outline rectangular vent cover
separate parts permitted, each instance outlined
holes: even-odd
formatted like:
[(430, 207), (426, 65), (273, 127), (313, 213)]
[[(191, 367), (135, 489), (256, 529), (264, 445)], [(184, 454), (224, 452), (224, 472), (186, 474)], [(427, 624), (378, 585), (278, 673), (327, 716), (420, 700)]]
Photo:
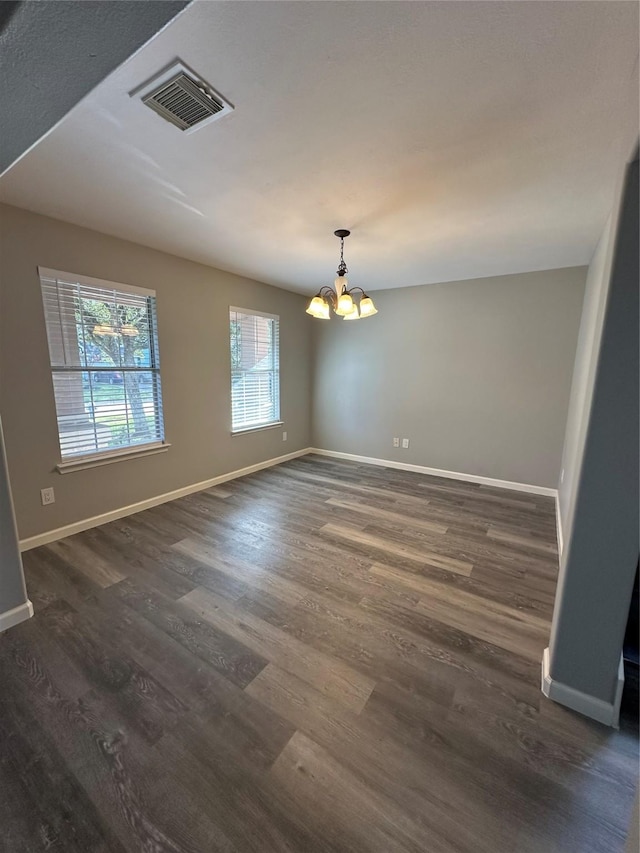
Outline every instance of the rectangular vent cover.
[(143, 103), (181, 130), (187, 132), (201, 128), (205, 124), (231, 111), (233, 107), (207, 84), (180, 63), (174, 63), (170, 68), (130, 94), (140, 96)]

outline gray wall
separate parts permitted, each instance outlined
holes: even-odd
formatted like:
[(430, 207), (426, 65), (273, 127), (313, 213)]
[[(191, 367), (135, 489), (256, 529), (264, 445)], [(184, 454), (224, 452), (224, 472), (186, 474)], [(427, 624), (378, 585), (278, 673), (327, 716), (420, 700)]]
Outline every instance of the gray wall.
[[(330, 322), (315, 320), (315, 360), (313, 410), (313, 443), (315, 447), (553, 488), (557, 486), (586, 269), (581, 267), (375, 292), (373, 296), (380, 313), (371, 318), (349, 323), (334, 318)], [(410, 438), (409, 450), (392, 448), (392, 436)]]
[[(19, 534), (22, 539), (306, 447), (310, 445), (311, 319), (304, 313), (305, 297), (115, 238), (12, 207), (0, 206), (0, 403)], [(55, 408), (37, 265), (157, 290), (159, 338), (166, 438), (173, 446), (165, 453), (62, 475), (53, 472), (59, 456)], [(280, 315), (282, 427), (236, 436), (230, 435), (230, 407), (229, 304)], [(43, 508), (40, 503), (40, 488), (54, 485), (57, 503)], [(282, 442), (282, 429), (288, 431), (288, 442)]]
[(25, 603), (27, 599), (20, 555), (18, 547), (17, 534), (13, 510), (4, 446), (2, 426), (0, 421), (0, 616), (13, 609)]
[(562, 529), (569, 532), (572, 525), (580, 463), (584, 452), (589, 409), (590, 409), (598, 355), (600, 347), (603, 321), (611, 269), (613, 246), (612, 236), (618, 226), (612, 215), (608, 221), (594, 253), (587, 275), (583, 308), (575, 360), (562, 459), (560, 481), (558, 485), (558, 500)]
[[(555, 680), (610, 704), (613, 700), (623, 639), (638, 556), (638, 406), (638, 227), (638, 159), (627, 170), (617, 227), (609, 229), (594, 259), (593, 284), (606, 292), (600, 327), (592, 337), (601, 344), (593, 367), (582, 369), (590, 378), (581, 417), (585, 419), (583, 453), (571, 477), (576, 484), (569, 526), (564, 531), (565, 539), (554, 611), (550, 649), (550, 674)], [(603, 264), (602, 253), (612, 253), (611, 262)], [(573, 415), (569, 421), (570, 428), (577, 420)], [(592, 323), (588, 312), (584, 322)]]
[(0, 90), (0, 115), (4, 118), (0, 138), (0, 174), (61, 119), (87, 93), (159, 31), (188, 4), (182, 0), (114, 0), (88, 3), (84, 0), (67, 0), (67, 2), (0, 2), (0, 76), (4, 82)]

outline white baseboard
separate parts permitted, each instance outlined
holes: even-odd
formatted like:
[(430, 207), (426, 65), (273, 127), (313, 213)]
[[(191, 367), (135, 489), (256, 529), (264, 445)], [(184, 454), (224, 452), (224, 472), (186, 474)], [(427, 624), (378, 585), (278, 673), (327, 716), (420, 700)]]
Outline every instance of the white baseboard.
[(297, 451), (264, 461), (193, 484), (126, 506), (30, 537), (20, 541), (20, 550), (23, 552), (31, 549), (133, 514), (147, 509), (255, 472), (307, 454), (312, 451), (308, 447)]
[(555, 501), (556, 519), (556, 527), (558, 551), (559, 560), (562, 556), (563, 548), (563, 534), (562, 517), (560, 507), (559, 495), (556, 491)]
[(528, 484), (502, 480), (481, 476), (451, 471), (395, 461), (315, 448), (311, 448), (308, 452), (362, 463), (403, 470), (412, 471), (428, 475), (475, 483), (505, 489), (552, 497), (556, 497), (557, 493), (556, 489)]
[(315, 448), (305, 448), (300, 450), (264, 461), (193, 484), (129, 505), (24, 539), (20, 540), (20, 550), (24, 552), (31, 549), (144, 510), (258, 471), (310, 453), (374, 465), (410, 471), (462, 481), (473, 482), (500, 488), (555, 497), (558, 493), (554, 489), (443, 470), (417, 465)]
[(0, 615), (0, 633), (32, 617), (33, 615), (33, 607), (31, 601), (27, 600), (26, 602), (5, 612)]
[(549, 648), (546, 648), (543, 654), (541, 688), (544, 695), (552, 700), (612, 728), (619, 728), (619, 717), (624, 681), (624, 667), (622, 654), (620, 660), (614, 702), (608, 703), (551, 678), (549, 668)]

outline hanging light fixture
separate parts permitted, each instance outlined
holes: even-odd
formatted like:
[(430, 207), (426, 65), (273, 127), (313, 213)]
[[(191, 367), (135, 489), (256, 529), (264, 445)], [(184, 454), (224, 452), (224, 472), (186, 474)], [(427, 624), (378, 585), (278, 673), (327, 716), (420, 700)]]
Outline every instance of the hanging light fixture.
[(119, 334), (115, 327), (111, 325), (107, 324), (96, 324), (93, 328), (93, 334), (100, 336), (109, 336), (114, 337)]
[(116, 337), (121, 335), (129, 337), (139, 336), (139, 331), (134, 325), (124, 325), (96, 324), (93, 328), (93, 334), (100, 336), (107, 336)]
[[(309, 303), (305, 312), (318, 319), (330, 319), (330, 307), (339, 316), (346, 320), (355, 320), (372, 316), (377, 313), (373, 300), (359, 287), (349, 288), (347, 276), (348, 269), (344, 260), (344, 239), (350, 235), (350, 230), (340, 229), (333, 232), (340, 240), (340, 260), (333, 289), (329, 286), (322, 287)], [(355, 302), (353, 296), (359, 292), (359, 304)]]

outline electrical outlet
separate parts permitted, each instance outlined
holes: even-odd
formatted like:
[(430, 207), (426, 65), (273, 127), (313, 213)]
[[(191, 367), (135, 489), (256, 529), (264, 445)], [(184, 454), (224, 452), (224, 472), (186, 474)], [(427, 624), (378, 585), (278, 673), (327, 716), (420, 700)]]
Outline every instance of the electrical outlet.
[(53, 487), (49, 487), (41, 490), (41, 501), (43, 506), (55, 503), (55, 496)]
[(400, 445), (400, 441), (399, 437), (393, 437), (393, 447), (399, 447)]
[(282, 439), (283, 441), (287, 441), (287, 431), (283, 431), (282, 435)]
[(402, 448), (404, 449), (408, 449), (409, 447), (409, 439), (407, 438), (403, 438), (402, 441)]

